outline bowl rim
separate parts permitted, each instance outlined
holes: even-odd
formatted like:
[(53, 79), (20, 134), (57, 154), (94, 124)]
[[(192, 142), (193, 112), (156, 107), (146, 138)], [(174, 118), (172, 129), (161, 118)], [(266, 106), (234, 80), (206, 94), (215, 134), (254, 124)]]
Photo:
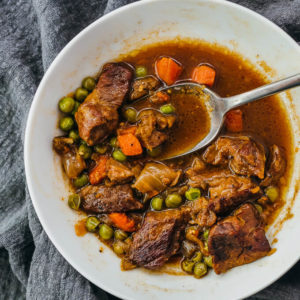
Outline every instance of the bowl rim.
[[(118, 8), (95, 20), (81, 31), (67, 43), (51, 63), (47, 70), (46, 70), (33, 98), (26, 122), (24, 144), (24, 160), (26, 180), (31, 200), (36, 213), (42, 226), (50, 240), (57, 250), (72, 267), (88, 280), (106, 292), (122, 299), (133, 299), (129, 297), (122, 295), (117, 289), (113, 289), (106, 285), (95, 281), (89, 274), (77, 264), (76, 260), (72, 258), (69, 254), (65, 252), (63, 248), (56, 239), (55, 235), (48, 226), (43, 218), (39, 202), (36, 200), (34, 190), (34, 183), (31, 176), (29, 155), (30, 149), (30, 143), (32, 139), (31, 129), (33, 125), (33, 119), (37, 111), (37, 106), (38, 102), (41, 97), (41, 93), (47, 81), (49, 76), (56, 65), (60, 63), (63, 56), (78, 40), (94, 27), (108, 19), (114, 16), (129, 10), (133, 7), (143, 6), (145, 4), (165, 1), (166, 2), (171, 2), (175, 0), (144, 0), (128, 4)], [(300, 47), (296, 41), (277, 25), (265, 17), (254, 11), (238, 4), (232, 2), (221, 0), (209, 0), (209, 4), (215, 4), (241, 11), (259, 20), (268, 25), (279, 34), (289, 41), (291, 45), (300, 53)], [(244, 295), (244, 297), (248, 297), (264, 289), (276, 281), (294, 266), (300, 259), (300, 255), (293, 261), (291, 261), (289, 266), (279, 273), (270, 281), (249, 293)], [(208, 0), (187, 0), (193, 2), (208, 2)]]

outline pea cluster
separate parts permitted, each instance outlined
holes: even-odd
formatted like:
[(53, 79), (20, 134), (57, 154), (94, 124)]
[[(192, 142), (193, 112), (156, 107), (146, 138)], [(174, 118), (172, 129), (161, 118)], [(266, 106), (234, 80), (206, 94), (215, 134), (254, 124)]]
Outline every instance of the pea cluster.
[[(151, 208), (154, 210), (158, 211), (162, 210), (164, 206), (167, 208), (176, 208), (180, 206), (183, 202), (183, 197), (178, 193), (171, 193), (166, 196), (165, 201), (161, 195), (155, 197), (151, 199)], [(196, 199), (200, 198), (201, 194), (201, 193), (200, 189), (196, 188), (191, 188), (185, 192), (185, 198), (190, 201), (196, 200)]]
[(76, 122), (73, 118), (81, 102), (83, 102), (90, 92), (94, 89), (96, 84), (96, 80), (91, 77), (87, 77), (83, 79), (81, 87), (77, 88), (74, 94), (74, 97), (70, 97), (68, 96), (61, 99), (58, 104), (60, 111), (67, 115), (60, 119), (59, 124), (60, 129), (66, 132), (68, 132), (70, 137), (76, 140), (79, 139), (78, 133), (76, 130), (72, 130), (76, 127)]

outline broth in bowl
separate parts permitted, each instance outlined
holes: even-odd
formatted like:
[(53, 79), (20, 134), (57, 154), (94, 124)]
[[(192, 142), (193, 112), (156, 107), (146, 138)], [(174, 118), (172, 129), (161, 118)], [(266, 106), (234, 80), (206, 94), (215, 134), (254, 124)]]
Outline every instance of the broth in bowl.
[(276, 96), (245, 105), (228, 113), (222, 130), (214, 142), (203, 150), (169, 161), (160, 161), (162, 157), (182, 152), (199, 142), (210, 130), (210, 121), (203, 94), (163, 92), (159, 89), (183, 80), (192, 80), (208, 87), (222, 96), (231, 96), (267, 83), (264, 78), (239, 56), (215, 45), (185, 41), (169, 42), (151, 45), (122, 56), (118, 60), (104, 64), (98, 77), (90, 77), (83, 79), (81, 87), (59, 101), (59, 108), (64, 114), (58, 123), (65, 134), (53, 139), (53, 148), (61, 157), (64, 170), (74, 191), (68, 202), (72, 209), (83, 211), (86, 215), (85, 226), (87, 230), (98, 235), (122, 260), (122, 269), (127, 270), (139, 267), (158, 270), (175, 257), (180, 260), (182, 271), (201, 279), (211, 268), (218, 274), (237, 266), (252, 262), (269, 254), (272, 250), (265, 234), (265, 228), (270, 225), (284, 202), (283, 188), (287, 187), (292, 156), (292, 137), (287, 116)]

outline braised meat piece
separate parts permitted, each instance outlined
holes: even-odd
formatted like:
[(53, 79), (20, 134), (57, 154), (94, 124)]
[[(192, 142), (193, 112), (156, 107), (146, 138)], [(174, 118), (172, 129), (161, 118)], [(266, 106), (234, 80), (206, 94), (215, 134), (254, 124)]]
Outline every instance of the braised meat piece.
[(276, 184), (276, 183), (279, 179), (279, 178), (283, 176), (286, 168), (286, 164), (285, 157), (283, 151), (284, 150), (280, 148), (276, 145), (274, 145), (270, 147), (270, 151), (268, 160), (267, 167), (266, 175), (264, 179), (261, 183), (262, 186), (267, 186), (272, 184)]
[(193, 187), (199, 187), (205, 190), (208, 189), (210, 198), (209, 201), (209, 209), (219, 215), (221, 215), (233, 209), (247, 200), (257, 198), (261, 195), (261, 191), (259, 187), (251, 181), (251, 178), (239, 176), (232, 174), (229, 170), (223, 169), (213, 169), (196, 172), (192, 169), (190, 169), (186, 172), (189, 178), (188, 184)]
[(106, 166), (107, 172), (107, 176), (110, 180), (111, 182), (116, 183), (124, 183), (128, 182), (132, 180), (134, 176), (133, 172), (126, 166), (123, 164), (119, 162), (114, 159), (111, 158), (107, 161)]
[(61, 154), (65, 154), (71, 150), (71, 146), (74, 142), (72, 138), (70, 138), (61, 136), (59, 137), (55, 137), (53, 140), (53, 147), (56, 152), (61, 155)]
[(188, 184), (192, 187), (199, 187), (205, 190), (209, 187), (210, 182), (212, 182), (217, 179), (224, 177), (230, 176), (234, 176), (229, 170), (225, 169), (202, 169), (198, 170), (193, 167), (189, 168), (186, 172), (186, 174), (189, 179)]
[(188, 202), (187, 206), (190, 207), (191, 211), (191, 220), (188, 222), (191, 224), (196, 224), (202, 227), (210, 227), (215, 223), (217, 219), (216, 215), (213, 211), (209, 209), (209, 202), (206, 198), (202, 197), (201, 198), (191, 201)]
[(146, 76), (146, 77), (135, 79), (132, 85), (132, 91), (130, 95), (130, 100), (135, 100), (149, 94), (149, 92), (154, 90), (158, 88), (160, 86), (160, 82), (156, 77), (152, 76)]
[(94, 90), (79, 107), (77, 112), (75, 114), (75, 118), (78, 125), (79, 133), (80, 137), (89, 145), (93, 145), (101, 142), (117, 127), (118, 121), (118, 114), (117, 109), (120, 107), (129, 91), (133, 73), (132, 69), (127, 65), (123, 63), (109, 63), (104, 66), (96, 87)]
[(136, 188), (139, 191), (144, 194), (148, 194), (149, 197), (152, 197), (166, 189), (169, 186), (175, 186), (177, 183), (181, 175), (181, 170), (175, 170), (161, 163), (147, 163), (135, 182), (132, 187)]
[(125, 212), (130, 211), (143, 209), (143, 205), (134, 197), (132, 189), (129, 185), (118, 185), (110, 187), (102, 185), (98, 186), (90, 185), (83, 188), (79, 193), (82, 200), (82, 207), (85, 211), (99, 213)]
[(152, 109), (148, 109), (143, 111), (139, 114), (139, 118), (140, 122), (138, 123), (138, 127), (136, 132), (136, 136), (141, 140), (143, 146), (150, 150), (158, 146), (167, 140), (168, 136), (166, 133), (159, 131), (162, 130), (167, 129), (172, 127), (175, 121), (176, 117), (171, 115), (170, 116), (166, 116), (157, 111)]
[(213, 269), (218, 274), (223, 273), (234, 267), (249, 263), (267, 255), (271, 248), (265, 234), (260, 218), (259, 214), (255, 207), (251, 204), (247, 203), (236, 210), (233, 216), (230, 216), (218, 222), (210, 231), (208, 239), (208, 245), (209, 253), (213, 259)]
[(185, 208), (186, 209), (175, 209), (158, 212), (151, 211), (147, 213), (141, 228), (134, 234), (128, 257), (129, 261), (135, 265), (144, 267), (150, 269), (155, 269), (160, 267), (172, 256), (178, 252), (185, 227), (188, 221), (189, 210)]
[(214, 165), (223, 166), (229, 165), (229, 166), (236, 174), (248, 176), (256, 176), (261, 179), (265, 178), (264, 177), (265, 163), (265, 152), (263, 146), (255, 142), (247, 136), (241, 136), (237, 137), (220, 137), (210, 146), (206, 150), (203, 155), (204, 162)]
[(256, 184), (252, 183), (250, 179), (246, 177), (242, 177), (234, 175), (229, 176), (217, 178), (209, 183), (209, 192), (210, 196), (209, 205), (209, 209), (213, 210), (216, 214), (222, 214), (226, 213), (239, 205), (244, 202), (248, 199), (258, 198), (261, 194), (260, 188)]

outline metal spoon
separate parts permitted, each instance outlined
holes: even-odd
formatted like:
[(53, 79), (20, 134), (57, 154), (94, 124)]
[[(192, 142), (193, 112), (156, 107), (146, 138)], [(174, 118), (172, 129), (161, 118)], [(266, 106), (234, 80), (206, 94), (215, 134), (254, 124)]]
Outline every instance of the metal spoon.
[(300, 85), (300, 73), (295, 75), (275, 82), (235, 96), (223, 98), (218, 95), (207, 88), (204, 88), (199, 84), (191, 82), (185, 82), (177, 84), (161, 89), (161, 91), (171, 90), (173, 89), (179, 91), (183, 89), (187, 90), (196, 89), (209, 96), (208, 99), (208, 106), (212, 108), (209, 110), (211, 125), (209, 133), (196, 145), (191, 149), (185, 152), (168, 157), (163, 159), (169, 159), (183, 156), (196, 151), (206, 146), (213, 141), (221, 130), (224, 120), (225, 114), (232, 109), (236, 108), (250, 102), (252, 102), (280, 92)]

